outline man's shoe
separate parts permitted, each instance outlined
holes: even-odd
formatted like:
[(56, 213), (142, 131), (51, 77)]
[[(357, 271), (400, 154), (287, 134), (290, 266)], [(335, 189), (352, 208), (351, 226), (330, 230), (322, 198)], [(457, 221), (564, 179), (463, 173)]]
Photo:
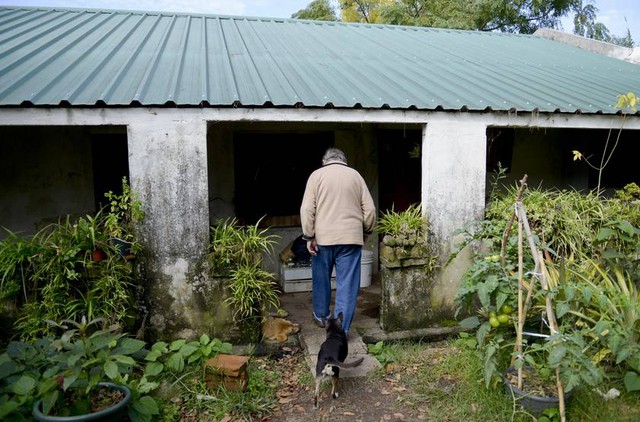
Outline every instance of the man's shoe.
[(316, 325), (321, 328), (325, 328), (326, 322), (325, 324), (326, 319), (324, 318), (319, 318), (315, 313), (311, 313), (313, 314), (313, 318)]

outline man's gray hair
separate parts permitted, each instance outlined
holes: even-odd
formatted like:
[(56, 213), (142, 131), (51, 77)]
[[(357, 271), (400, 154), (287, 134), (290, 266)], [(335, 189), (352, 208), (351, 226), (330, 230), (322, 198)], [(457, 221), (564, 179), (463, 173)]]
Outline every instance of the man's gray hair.
[(322, 164), (325, 165), (332, 161), (339, 161), (347, 165), (347, 160), (344, 152), (339, 149), (335, 148), (328, 148), (325, 153), (322, 159)]

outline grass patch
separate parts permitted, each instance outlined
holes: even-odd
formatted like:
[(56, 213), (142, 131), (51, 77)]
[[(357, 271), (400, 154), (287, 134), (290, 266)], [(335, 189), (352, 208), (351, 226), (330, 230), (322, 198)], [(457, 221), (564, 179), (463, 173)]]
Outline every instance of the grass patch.
[(276, 368), (269, 359), (253, 357), (250, 361), (248, 371), (250, 375), (248, 380), (247, 391), (243, 392), (227, 390), (222, 387), (212, 389), (208, 389), (203, 381), (198, 378), (176, 380), (170, 390), (168, 400), (164, 400), (160, 420), (166, 422), (179, 420), (184, 421), (210, 422), (224, 420), (242, 421), (267, 420), (273, 409), (277, 405), (277, 401), (275, 392), (281, 383), (282, 372)]
[[(384, 354), (394, 357), (394, 361), (387, 364), (385, 376), (401, 384), (404, 391), (400, 400), (406, 405), (419, 411), (423, 420), (454, 421), (466, 420), (481, 421), (537, 421), (534, 417), (519, 407), (505, 392), (501, 384), (488, 388), (484, 385), (482, 362), (477, 351), (460, 340), (450, 340), (436, 343), (395, 342), (384, 344)], [(575, 391), (567, 409), (567, 421), (627, 421), (640, 420), (640, 396), (636, 393), (625, 393), (623, 384), (609, 383), (599, 387), (604, 394), (612, 387), (621, 392), (620, 398), (605, 400), (597, 393), (587, 388), (579, 388)]]

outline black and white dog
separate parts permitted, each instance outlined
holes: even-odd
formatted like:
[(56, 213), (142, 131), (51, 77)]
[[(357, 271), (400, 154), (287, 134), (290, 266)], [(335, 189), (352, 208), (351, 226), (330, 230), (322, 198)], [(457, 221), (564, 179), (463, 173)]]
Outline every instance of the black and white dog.
[(348, 353), (348, 340), (342, 328), (342, 314), (340, 313), (337, 318), (328, 318), (326, 321), (326, 339), (322, 344), (319, 351), (316, 368), (316, 386), (314, 396), (314, 408), (317, 409), (321, 383), (326, 377), (331, 377), (332, 387), (331, 394), (334, 399), (338, 398), (337, 385), (339, 381), (339, 374), (340, 368), (351, 368), (360, 365), (364, 358), (360, 358), (350, 363), (344, 363)]

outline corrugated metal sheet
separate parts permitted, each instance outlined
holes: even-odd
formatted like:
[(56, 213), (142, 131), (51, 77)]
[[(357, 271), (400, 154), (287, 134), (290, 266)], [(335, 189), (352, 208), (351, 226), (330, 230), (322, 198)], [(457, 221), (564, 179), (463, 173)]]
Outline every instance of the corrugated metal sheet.
[(498, 110), (583, 113), (612, 113), (617, 94), (640, 89), (640, 66), (592, 53), (554, 41), (534, 36), (422, 28), (203, 15), (41, 8), (0, 7), (0, 106), (168, 106), (309, 107), (474, 110)]

